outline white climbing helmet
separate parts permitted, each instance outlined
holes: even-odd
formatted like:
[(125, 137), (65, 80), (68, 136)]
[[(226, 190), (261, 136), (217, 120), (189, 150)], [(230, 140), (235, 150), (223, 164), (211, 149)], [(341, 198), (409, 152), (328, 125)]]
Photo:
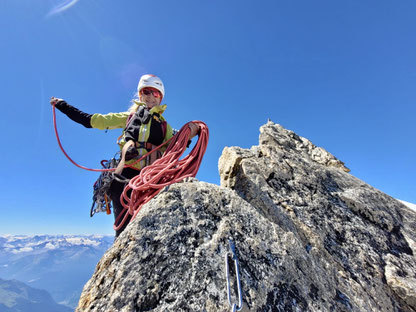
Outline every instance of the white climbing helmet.
[(148, 87), (154, 88), (160, 91), (162, 95), (162, 99), (163, 98), (165, 94), (164, 87), (163, 83), (160, 78), (154, 75), (148, 74), (141, 76), (137, 89), (139, 94), (142, 89)]

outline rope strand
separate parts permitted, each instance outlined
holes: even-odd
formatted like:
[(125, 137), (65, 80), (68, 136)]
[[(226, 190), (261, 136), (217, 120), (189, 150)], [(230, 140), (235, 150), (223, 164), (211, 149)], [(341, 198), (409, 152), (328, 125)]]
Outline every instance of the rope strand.
[[(56, 113), (55, 104), (52, 104), (53, 118), (54, 129), (58, 144), (61, 150), (70, 162), (76, 166), (77, 167), (86, 170), (96, 172), (104, 172), (115, 171), (116, 169), (117, 168), (103, 169), (96, 169), (88, 168), (77, 163), (67, 154), (62, 145), (60, 139), (57, 128), (56, 117)], [(125, 165), (124, 168), (127, 167), (137, 170), (139, 170), (137, 168), (133, 167), (135, 164), (143, 160), (152, 153), (159, 149), (163, 146), (169, 143), (173, 138), (173, 137), (168, 140), (147, 153), (133, 163), (128, 165)]]

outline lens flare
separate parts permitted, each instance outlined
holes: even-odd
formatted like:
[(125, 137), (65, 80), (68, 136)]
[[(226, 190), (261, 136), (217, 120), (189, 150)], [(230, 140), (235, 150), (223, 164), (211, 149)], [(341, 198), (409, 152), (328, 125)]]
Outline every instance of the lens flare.
[(49, 17), (53, 15), (58, 14), (70, 8), (76, 4), (79, 0), (68, 0), (58, 5), (52, 9), (51, 10), (47, 15), (47, 17)]

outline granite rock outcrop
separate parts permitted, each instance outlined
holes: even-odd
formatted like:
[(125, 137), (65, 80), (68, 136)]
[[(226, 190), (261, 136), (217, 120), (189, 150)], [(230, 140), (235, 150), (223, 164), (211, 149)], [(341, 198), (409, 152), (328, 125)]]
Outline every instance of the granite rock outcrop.
[(416, 311), (416, 213), (394, 199), (351, 175), (345, 165), (328, 152), (277, 124), (270, 122), (261, 127), (259, 145), (248, 149), (226, 146), (219, 161), (221, 186), (193, 180), (172, 185), (161, 192), (143, 207), (140, 213), (129, 225), (99, 262), (92, 277), (85, 286), (76, 311), (232, 311), (227, 299), (225, 261), (230, 263), (231, 297), (232, 303), (237, 303), (236, 271), (228, 254), (230, 240), (235, 244), (242, 289), (243, 303), (242, 311)]

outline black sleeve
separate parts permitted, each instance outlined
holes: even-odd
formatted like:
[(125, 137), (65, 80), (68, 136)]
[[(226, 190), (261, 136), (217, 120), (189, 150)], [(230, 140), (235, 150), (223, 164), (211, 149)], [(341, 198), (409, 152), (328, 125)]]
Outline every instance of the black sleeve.
[(85, 113), (70, 105), (65, 101), (61, 100), (54, 106), (58, 109), (72, 120), (82, 125), (87, 128), (92, 128), (91, 124), (91, 120), (92, 116), (93, 115)]
[(131, 140), (132, 140), (135, 142), (139, 141), (138, 140), (139, 133), (141, 124), (141, 122), (138, 117), (136, 113), (132, 118), (129, 123), (125, 129), (125, 141), (127, 142)]

